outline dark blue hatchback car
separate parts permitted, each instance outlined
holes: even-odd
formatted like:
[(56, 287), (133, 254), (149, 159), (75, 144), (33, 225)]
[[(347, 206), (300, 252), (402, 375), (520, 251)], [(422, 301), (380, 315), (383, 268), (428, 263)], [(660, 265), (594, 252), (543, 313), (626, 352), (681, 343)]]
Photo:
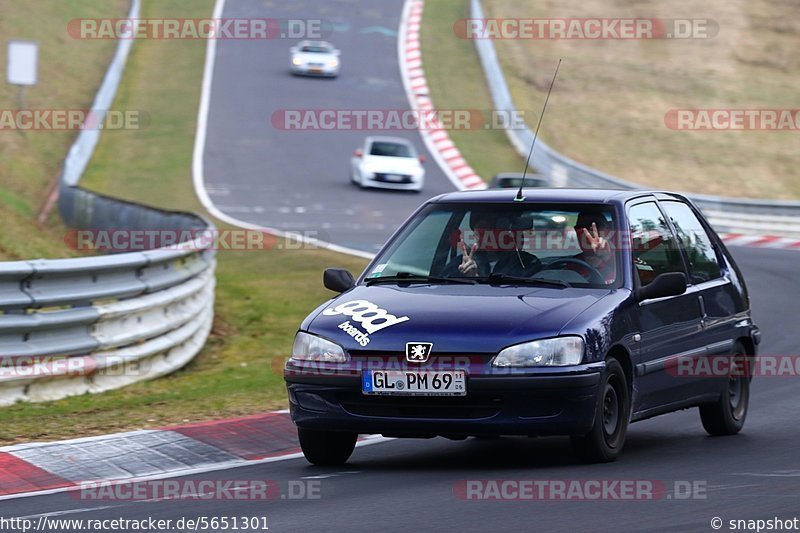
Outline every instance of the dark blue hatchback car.
[(450, 193), (427, 201), (401, 226), (356, 281), (345, 269), (327, 269), (324, 286), (341, 294), (313, 311), (302, 323), (284, 371), (292, 415), (306, 459), (315, 464), (343, 464), (351, 455), (359, 433), (413, 438), (515, 435), (568, 435), (580, 457), (595, 462), (615, 460), (622, 448), (629, 423), (679, 409), (698, 406), (703, 426), (712, 435), (737, 434), (747, 415), (750, 379), (746, 370), (755, 356), (760, 334), (752, 321), (745, 283), (732, 257), (696, 208), (685, 198), (674, 193), (606, 190), (528, 189), (522, 202), (509, 190)]

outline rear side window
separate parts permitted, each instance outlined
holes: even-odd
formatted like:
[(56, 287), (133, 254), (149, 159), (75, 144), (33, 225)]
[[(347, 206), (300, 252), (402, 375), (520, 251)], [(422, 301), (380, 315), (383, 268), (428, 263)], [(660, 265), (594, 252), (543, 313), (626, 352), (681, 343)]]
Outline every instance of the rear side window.
[(655, 202), (648, 202), (631, 206), (629, 213), (630, 228), (632, 243), (632, 253), (634, 261), (634, 269), (642, 287), (653, 281), (657, 275), (668, 272), (685, 272), (682, 258), (668, 225)]
[(716, 251), (708, 234), (695, 214), (687, 204), (675, 201), (663, 201), (662, 205), (672, 222), (689, 262), (690, 281), (695, 284), (715, 279), (721, 277), (721, 270)]

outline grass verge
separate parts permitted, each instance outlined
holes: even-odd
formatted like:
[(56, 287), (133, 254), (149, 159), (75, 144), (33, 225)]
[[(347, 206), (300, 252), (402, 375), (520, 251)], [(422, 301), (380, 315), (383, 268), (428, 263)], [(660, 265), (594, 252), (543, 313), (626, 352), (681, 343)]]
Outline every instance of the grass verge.
[[(453, 23), (457, 20), (469, 17), (469, 1), (430, 2), (426, 2), (421, 33), (422, 57), (431, 97), (436, 109), (471, 109), (489, 112), (492, 108), (492, 100), (472, 41), (453, 38)], [(453, 130), (449, 132), (451, 138), (476, 172), (487, 181), (498, 172), (522, 172), (524, 161), (511, 146), (504, 131), (497, 129), (478, 129), (474, 130)]]
[[(686, 0), (666, 3), (650, 0), (623, 3), (613, 0), (567, 0), (555, 3), (538, 0), (483, 0), (486, 18), (578, 18), (585, 17), (691, 19), (712, 19), (721, 28), (717, 37), (701, 39), (629, 40), (499, 40), (494, 42), (517, 108), (538, 111), (544, 100), (557, 58), (564, 58), (541, 132), (542, 139), (569, 157), (630, 181), (656, 187), (720, 195), (771, 198), (800, 198), (800, 182), (797, 178), (800, 154), (797, 148), (797, 131), (676, 131), (666, 127), (664, 117), (670, 109), (800, 109), (800, 96), (794, 87), (800, 56), (796, 53), (800, 31), (793, 22), (800, 16), (800, 4), (778, 0), (756, 0), (742, 4), (713, 0), (700, 4)], [(453, 2), (427, 2), (423, 28), (423, 49), (429, 83), (438, 107), (449, 108), (462, 101), (462, 93), (481, 95), (474, 87), (474, 72), (480, 65), (469, 41), (454, 37), (452, 23), (468, 16), (468, 0)], [(469, 162), (481, 162), (487, 150), (454, 134), (454, 140)]]
[[(5, 72), (7, 57), (5, 51), (6, 41), (15, 39), (35, 41), (39, 44), (38, 84), (24, 89), (24, 109), (89, 109), (116, 46), (116, 42), (105, 40), (89, 41), (70, 38), (66, 30), (68, 21), (78, 18), (120, 17), (127, 13), (128, 0), (110, 0), (106, 2), (91, 0), (76, 0), (69, 2), (29, 2), (17, 0), (0, 0), (0, 33), (3, 50), (0, 54), (0, 72)], [(77, 132), (72, 130), (31, 131), (15, 130), (9, 121), (3, 120), (0, 130), (0, 216), (4, 224), (0, 231), (0, 260), (17, 260), (38, 257), (60, 257), (75, 254), (66, 248), (63, 238), (66, 229), (55, 212), (42, 228), (36, 225), (35, 218), (48, 189), (58, 176), (61, 164)], [(20, 103), (18, 87), (3, 82), (0, 86), (0, 113), (6, 114), (19, 110)]]
[[(170, 376), (97, 395), (85, 395), (48, 403), (16, 405), (0, 409), (0, 443), (65, 438), (168, 425), (177, 423), (251, 414), (286, 406), (286, 400), (280, 368), (291, 347), (294, 332), (304, 316), (332, 294), (321, 285), (321, 271), (327, 266), (342, 266), (360, 272), (366, 261), (319, 250), (275, 250), (263, 251), (220, 251), (217, 256), (216, 320), (207, 347), (186, 367)], [(146, 129), (105, 133), (82, 184), (101, 192), (162, 207), (202, 212), (192, 187), (191, 166), (195, 127), (205, 53), (205, 41), (162, 41), (135, 42), (114, 108), (146, 110), (152, 119)], [(213, 1), (205, 0), (188, 4), (182, 0), (144, 0), (142, 17), (202, 17), (210, 15)]]

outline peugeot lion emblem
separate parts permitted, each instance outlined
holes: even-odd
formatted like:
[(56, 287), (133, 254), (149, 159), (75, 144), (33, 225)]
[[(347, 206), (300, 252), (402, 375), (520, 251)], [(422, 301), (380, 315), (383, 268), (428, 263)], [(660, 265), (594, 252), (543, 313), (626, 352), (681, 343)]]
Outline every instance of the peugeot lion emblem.
[(406, 358), (408, 362), (417, 363), (424, 363), (428, 361), (431, 353), (433, 344), (425, 342), (408, 342), (406, 345)]

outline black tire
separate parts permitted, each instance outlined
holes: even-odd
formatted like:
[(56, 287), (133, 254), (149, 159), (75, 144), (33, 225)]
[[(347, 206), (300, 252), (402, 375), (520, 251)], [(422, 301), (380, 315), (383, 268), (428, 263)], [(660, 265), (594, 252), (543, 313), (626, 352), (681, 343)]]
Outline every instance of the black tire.
[(611, 358), (606, 361), (606, 369), (600, 384), (594, 422), (592, 429), (584, 435), (571, 437), (571, 442), (575, 453), (584, 461), (594, 463), (610, 462), (615, 460), (620, 454), (624, 444), (630, 417), (630, 396), (626, 377), (623, 368), (616, 359)]
[(736, 358), (734, 371), (728, 380), (719, 400), (715, 403), (702, 405), (699, 408), (702, 425), (708, 434), (712, 436), (720, 436), (733, 435), (740, 432), (744, 424), (749, 406), (750, 386), (750, 374), (748, 370), (752, 367), (743, 346), (737, 342), (734, 347), (732, 355)]
[(304, 429), (298, 428), (298, 435), (301, 448), (305, 457), (310, 463), (320, 466), (333, 466), (345, 464), (354, 450), (358, 435), (354, 433)]

